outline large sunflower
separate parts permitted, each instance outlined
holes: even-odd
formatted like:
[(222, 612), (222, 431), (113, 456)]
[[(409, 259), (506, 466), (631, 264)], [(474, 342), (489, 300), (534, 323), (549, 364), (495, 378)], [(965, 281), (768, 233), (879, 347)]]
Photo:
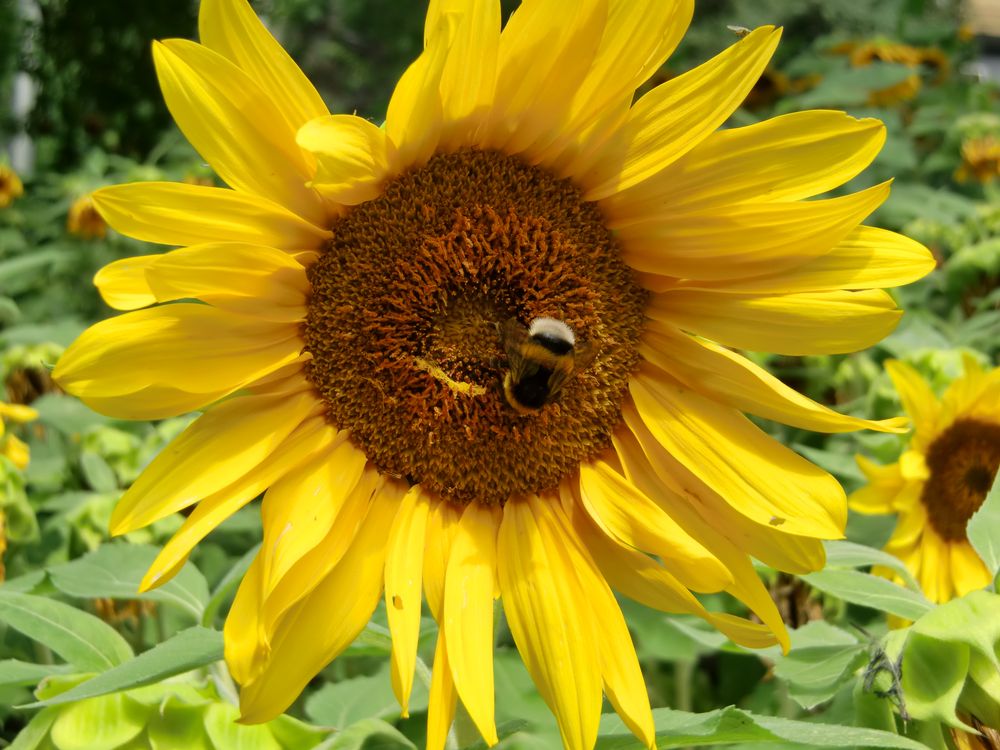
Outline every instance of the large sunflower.
[[(938, 401), (931, 387), (911, 366), (899, 361), (887, 361), (886, 367), (913, 425), (913, 433), (899, 461), (883, 467), (859, 455), (856, 460), (870, 483), (849, 497), (851, 508), (863, 513), (898, 514), (898, 523), (885, 549), (902, 560), (910, 569), (931, 601), (940, 603), (984, 587), (991, 583), (991, 574), (969, 542), (965, 531), (968, 521), (984, 501), (1000, 466), (1000, 367), (986, 373), (972, 357), (964, 357), (965, 374), (951, 383)], [(901, 581), (891, 570), (878, 568), (874, 571)]]
[[(225, 627), (227, 663), (240, 685), (244, 721), (263, 721), (281, 712), (363, 628), (384, 590), (393, 643), (392, 684), (405, 711), (413, 677), (423, 591), (440, 627), (431, 688), (428, 747), (441, 747), (459, 697), (487, 743), (495, 742), (492, 651), (494, 599), (501, 596), (514, 641), (571, 749), (594, 745), (603, 693), (642, 740), (652, 744), (653, 723), (640, 669), (612, 588), (651, 607), (700, 615), (742, 645), (788, 644), (787, 634), (750, 558), (793, 572), (816, 570), (825, 562), (820, 540), (842, 535), (847, 503), (836, 481), (753, 426), (742, 411), (815, 430), (899, 429), (900, 420), (866, 423), (807, 400), (726, 346), (801, 355), (844, 352), (871, 345), (894, 327), (900, 314), (884, 288), (913, 281), (933, 266), (924, 248), (896, 234), (858, 225), (888, 194), (887, 184), (835, 199), (802, 201), (842, 184), (869, 164), (885, 139), (882, 123), (828, 111), (793, 114), (744, 128), (717, 132), (767, 66), (780, 32), (761, 27), (707, 63), (633, 101), (634, 90), (662, 64), (687, 29), (693, 2), (527, 0), (502, 29), (499, 2), (431, 2), (423, 52), (399, 80), (381, 128), (359, 117), (329, 114), (317, 93), (242, 0), (203, 0), (200, 44), (176, 39), (153, 46), (166, 104), (193, 145), (232, 189), (149, 182), (103, 189), (93, 198), (112, 228), (140, 239), (189, 248), (112, 263), (95, 280), (108, 304), (134, 312), (93, 325), (66, 353), (55, 371), (58, 382), (99, 411), (123, 418), (156, 419), (200, 408), (206, 412), (153, 462), (116, 507), (112, 531), (121, 534), (198, 503), (146, 576), (150, 588), (174, 575), (196, 543), (232, 512), (263, 492), (264, 545), (238, 591)], [(576, 341), (521, 340), (519, 345), (547, 371), (578, 365), (560, 391), (517, 410), (502, 386), (522, 350), (505, 346), (500, 332), (549, 316), (569, 328)], [(764, 624), (706, 611), (692, 592), (728, 591), (746, 603)]]

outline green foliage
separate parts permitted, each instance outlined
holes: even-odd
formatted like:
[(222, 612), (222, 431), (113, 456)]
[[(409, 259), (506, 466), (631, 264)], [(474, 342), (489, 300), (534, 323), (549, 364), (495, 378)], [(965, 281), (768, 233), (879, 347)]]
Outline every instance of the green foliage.
[[(176, 514), (118, 540), (108, 540), (110, 510), (151, 459), (190, 422), (191, 416), (154, 423), (111, 420), (57, 391), (47, 374), (65, 346), (89, 324), (111, 313), (89, 284), (96, 270), (114, 259), (162, 250), (109, 232), (105, 238), (79, 238), (66, 228), (72, 202), (104, 185), (141, 180), (215, 179), (170, 122), (152, 74), (148, 44), (154, 38), (194, 36), (194, 3), (43, 0), (38, 22), (14, 23), (10, 2), (0, 2), (0, 99), (7, 100), (11, 74), (18, 65), (29, 68), (42, 88), (26, 127), (39, 149), (38, 171), (25, 179), (25, 195), (0, 213), (0, 373), (7, 400), (31, 404), (40, 414), (36, 423), (7, 427), (28, 443), (33, 459), (24, 472), (0, 456), (0, 511), (4, 512), (6, 581), (0, 589), (0, 741), (14, 749), (129, 748), (415, 748), (424, 746), (429, 674), (438, 627), (424, 617), (410, 718), (402, 718), (390, 686), (386, 616), (381, 606), (365, 633), (315, 679), (285, 717), (256, 728), (235, 724), (234, 687), (220, 658), (222, 620), (260, 542), (259, 505), (251, 504), (204, 539), (175, 578), (156, 590), (138, 594), (139, 582), (161, 545), (184, 521)], [(783, 24), (785, 34), (771, 70), (730, 124), (740, 126), (803, 108), (836, 108), (885, 121), (888, 141), (872, 168), (837, 192), (850, 192), (894, 176), (892, 197), (867, 223), (900, 230), (933, 248), (939, 266), (926, 280), (892, 292), (907, 313), (897, 331), (871, 350), (848, 356), (752, 357), (794, 388), (845, 413), (878, 418), (898, 415), (901, 404), (881, 365), (889, 356), (913, 363), (938, 390), (962, 371), (962, 355), (994, 367), (1000, 354), (1000, 182), (960, 181), (963, 143), (1000, 132), (998, 87), (960, 72), (976, 50), (959, 39), (955, 3), (750, 0), (700, 1), (692, 30), (656, 82), (691, 68), (733, 41), (729, 25)], [(697, 618), (668, 615), (622, 600), (654, 709), (658, 747), (720, 746), (945, 748), (948, 727), (967, 726), (969, 714), (1000, 726), (996, 593), (980, 592), (939, 607), (926, 600), (903, 562), (878, 549), (890, 535), (895, 518), (851, 514), (847, 541), (827, 543), (827, 569), (795, 579), (760, 570), (791, 624), (792, 651), (742, 649)], [(252, 3), (320, 89), (331, 109), (382, 120), (394, 82), (420, 50), (425, 3), (360, 0), (261, 0)], [(494, 666), (501, 748), (531, 750), (558, 746), (556, 722), (523, 665), (498, 609)], [(764, 422), (765, 429), (855, 490), (864, 480), (853, 457), (860, 451), (886, 463), (899, 457), (900, 437), (878, 433), (822, 435)], [(941, 52), (948, 71), (883, 59), (858, 68), (840, 48), (888, 41)], [(996, 487), (967, 530), (976, 550), (993, 573), (1000, 571), (1000, 492)], [(608, 750), (640, 746), (615, 714), (603, 717), (598, 747)], [(879, 92), (915, 76), (920, 83), (912, 98), (877, 104)], [(453, 747), (483, 747), (460, 711)], [(728, 596), (701, 596), (712, 610), (747, 614)], [(899, 573), (903, 586), (866, 572), (874, 565)], [(11, 133), (18, 124), (2, 121), (0, 133)]]

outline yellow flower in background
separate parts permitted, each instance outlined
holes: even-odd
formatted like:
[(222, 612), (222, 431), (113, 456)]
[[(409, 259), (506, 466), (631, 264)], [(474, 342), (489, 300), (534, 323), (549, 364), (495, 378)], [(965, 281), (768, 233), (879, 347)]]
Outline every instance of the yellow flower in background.
[(7, 165), (0, 164), (0, 208), (5, 208), (18, 198), (23, 194), (23, 185), (21, 180), (17, 173)]
[[(127, 314), (93, 325), (66, 351), (53, 374), (61, 385), (104, 414), (154, 420), (202, 408), (206, 412), (154, 460), (116, 507), (111, 530), (119, 535), (197, 503), (145, 577), (147, 589), (170, 580), (205, 534), (263, 491), (264, 543), (237, 594), (225, 627), (227, 663), (240, 686), (243, 721), (262, 722), (285, 710), (319, 671), (359, 635), (384, 592), (393, 645), (391, 682), (405, 711), (412, 684), (423, 594), (439, 627), (428, 718), (428, 748), (442, 748), (459, 697), (487, 743), (496, 743), (492, 663), (494, 598), (501, 597), (515, 643), (570, 748), (593, 747), (604, 694), (645, 745), (653, 742), (653, 722), (641, 672), (612, 588), (653, 608), (699, 615), (743, 645), (789, 644), (779, 614), (753, 568), (750, 557), (795, 574), (823, 567), (822, 540), (842, 536), (847, 506), (838, 482), (756, 428), (743, 411), (815, 431), (901, 430), (902, 420), (868, 423), (809, 401), (729, 347), (802, 355), (853, 351), (871, 345), (892, 330), (901, 314), (884, 288), (911, 282), (934, 267), (928, 251), (909, 239), (859, 223), (887, 197), (888, 184), (833, 199), (806, 201), (851, 179), (869, 164), (885, 140), (883, 124), (830, 111), (802, 112), (736, 129), (718, 131), (765, 69), (779, 39), (774, 27), (759, 28), (710, 61), (632, 101), (634, 91), (667, 59), (691, 21), (692, 1), (524, 2), (501, 30), (499, 2), (431, 2), (423, 52), (399, 80), (382, 129), (357, 116), (329, 114), (320, 96), (242, 0), (203, 0), (200, 13), (201, 44), (173, 39), (154, 45), (154, 58), (167, 105), (190, 142), (231, 188), (146, 182), (101, 189), (93, 199), (111, 226), (126, 235), (183, 249), (113, 262), (95, 277), (105, 301)], [(692, 592), (727, 591), (745, 602), (762, 623), (706, 611)]]
[(38, 413), (30, 407), (18, 404), (8, 404), (0, 401), (0, 454), (6, 457), (19, 469), (24, 469), (28, 464), (30, 457), (28, 446), (14, 434), (7, 433), (5, 422), (24, 423), (37, 419)]
[[(885, 365), (913, 425), (913, 434), (899, 462), (882, 467), (859, 455), (857, 459), (870, 484), (854, 492), (849, 499), (852, 508), (863, 513), (898, 514), (898, 524), (885, 549), (906, 563), (931, 601), (940, 603), (990, 584), (991, 575), (966, 538), (966, 524), (983, 502), (1000, 467), (1000, 367), (985, 373), (972, 357), (964, 357), (965, 375), (955, 380), (938, 400), (929, 386), (912, 367), (900, 361), (888, 361)], [(899, 579), (889, 571), (879, 569), (879, 574)]]
[(106, 234), (107, 224), (95, 206), (92, 194), (88, 194), (77, 198), (71, 206), (67, 218), (67, 231), (71, 234), (86, 239), (104, 238)]
[(973, 179), (982, 184), (988, 184), (1000, 177), (1000, 140), (993, 135), (966, 139), (962, 145), (962, 163), (956, 171), (954, 177), (959, 182), (964, 183)]
[(882, 39), (863, 43), (847, 42), (835, 46), (831, 51), (848, 56), (853, 68), (861, 68), (866, 67), (877, 61), (901, 64), (911, 68), (915, 71), (897, 83), (869, 93), (869, 103), (874, 106), (890, 106), (913, 99), (922, 88), (922, 81), (919, 71), (920, 66), (927, 66), (935, 71), (935, 82), (940, 83), (950, 74), (950, 62), (948, 57), (942, 50), (932, 47), (915, 47)]

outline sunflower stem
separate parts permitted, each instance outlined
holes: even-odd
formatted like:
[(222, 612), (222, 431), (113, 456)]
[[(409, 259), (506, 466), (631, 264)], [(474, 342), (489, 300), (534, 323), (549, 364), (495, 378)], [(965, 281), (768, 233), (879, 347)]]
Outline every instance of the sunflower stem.
[(691, 685), (694, 673), (694, 661), (688, 660), (675, 662), (674, 671), (675, 703), (676, 710), (688, 712), (692, 711), (692, 694)]

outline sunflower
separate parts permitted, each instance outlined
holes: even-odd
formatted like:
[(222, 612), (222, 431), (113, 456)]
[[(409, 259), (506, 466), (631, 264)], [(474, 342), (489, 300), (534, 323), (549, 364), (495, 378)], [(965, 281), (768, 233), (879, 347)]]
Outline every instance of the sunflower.
[[(825, 563), (821, 540), (842, 536), (847, 502), (836, 481), (756, 428), (743, 411), (817, 431), (900, 430), (902, 421), (869, 422), (839, 414), (796, 393), (727, 346), (799, 355), (844, 352), (874, 344), (895, 326), (901, 313), (883, 288), (907, 283), (929, 272), (933, 259), (917, 242), (859, 223), (887, 197), (887, 184), (838, 198), (803, 201), (849, 180), (870, 162), (885, 140), (882, 123), (829, 111), (796, 113), (744, 128), (717, 132), (766, 67), (780, 36), (772, 26), (757, 29), (709, 62), (660, 85), (633, 103), (633, 93), (669, 56), (692, 18), (692, 2), (524, 2), (501, 29), (499, 2), (432, 2), (423, 52), (399, 79), (382, 128), (356, 116), (330, 115), (316, 91), (242, 0), (203, 0), (200, 13), (201, 44), (173, 39), (153, 46), (165, 102), (188, 139), (231, 189), (168, 183), (131, 184), (101, 189), (93, 199), (111, 226), (125, 235), (184, 248), (112, 263), (95, 277), (105, 301), (130, 312), (87, 329), (61, 358), (54, 377), (93, 408), (120, 418), (157, 419), (201, 408), (205, 413), (155, 459), (117, 505), (111, 528), (118, 535), (198, 503), (147, 573), (145, 588), (168, 581), (207, 532), (263, 491), (264, 544), (237, 592), (225, 626), (226, 660), (240, 686), (243, 721), (262, 722), (289, 707), (310, 680), (359, 634), (383, 595), (393, 641), (391, 681), (405, 713), (412, 686), (423, 595), (439, 627), (430, 694), (428, 747), (441, 748), (459, 697), (486, 742), (496, 743), (492, 663), (494, 599), (501, 597), (514, 641), (570, 748), (593, 747), (604, 695), (646, 745), (653, 743), (653, 718), (634, 650), (612, 589), (657, 609), (700, 615), (739, 644), (788, 646), (787, 632), (750, 559), (792, 572), (814, 571)], [(691, 592), (727, 591), (746, 603), (761, 622), (707, 611)], [(522, 410), (509, 402), (502, 384), (525, 361), (541, 396)], [(563, 338), (525, 337), (525, 326), (552, 317)], [(499, 331), (521, 332), (508, 347)]]
[(15, 435), (6, 432), (5, 422), (25, 423), (38, 418), (38, 412), (27, 406), (19, 404), (10, 404), (0, 401), (0, 454), (8, 459), (19, 469), (25, 469), (30, 459), (29, 449), (27, 445)]
[(105, 237), (107, 226), (103, 218), (96, 208), (91, 193), (77, 198), (70, 207), (67, 217), (66, 228), (69, 233), (85, 239), (99, 239)]
[(993, 135), (965, 139), (961, 146), (962, 162), (953, 175), (959, 183), (965, 183), (973, 179), (983, 184), (990, 184), (1000, 177), (1000, 139)]
[(0, 163), (0, 208), (5, 208), (18, 198), (23, 194), (23, 184), (17, 173), (8, 166)]
[[(953, 381), (938, 401), (931, 388), (912, 367), (900, 361), (886, 361), (886, 369), (913, 424), (913, 434), (898, 462), (883, 467), (860, 455), (856, 458), (869, 483), (849, 497), (851, 509), (868, 514), (898, 514), (898, 524), (885, 549), (905, 562), (931, 601), (941, 603), (989, 585), (991, 575), (967, 539), (966, 524), (984, 501), (1000, 466), (1000, 367), (986, 373), (971, 356), (964, 357), (965, 375)], [(878, 568), (875, 572), (901, 582), (890, 570)]]

